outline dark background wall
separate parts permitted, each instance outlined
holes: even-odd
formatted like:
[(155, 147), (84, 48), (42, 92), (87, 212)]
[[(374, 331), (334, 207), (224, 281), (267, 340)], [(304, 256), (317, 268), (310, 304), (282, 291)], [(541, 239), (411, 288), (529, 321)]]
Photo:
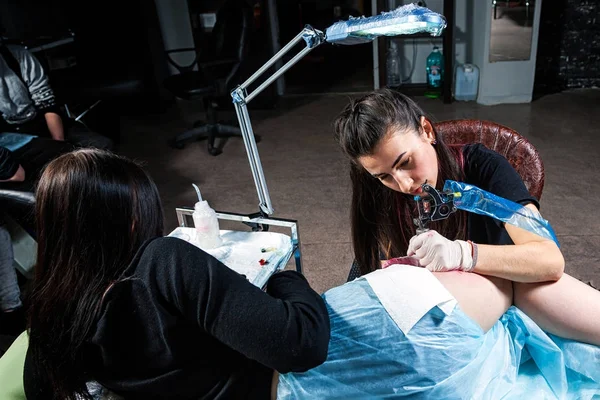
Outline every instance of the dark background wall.
[(600, 87), (600, 3), (596, 0), (545, 0), (542, 6), (536, 67), (535, 90), (538, 94), (555, 92), (569, 88), (577, 88)]
[[(70, 91), (87, 86), (104, 84), (137, 80), (141, 83), (143, 94), (140, 98), (148, 100), (144, 107), (158, 107), (161, 96), (160, 83), (166, 73), (166, 63), (164, 59), (164, 49), (154, 2), (143, 0), (114, 0), (92, 1), (66, 0), (0, 0), (0, 25), (9, 42), (16, 41), (34, 47), (42, 40), (59, 39), (68, 35), (71, 31), (76, 41), (60, 50), (72, 53), (76, 60), (76, 67), (59, 71), (49, 71), (54, 90), (60, 92), (64, 89)], [(131, 101), (127, 104), (142, 104)]]

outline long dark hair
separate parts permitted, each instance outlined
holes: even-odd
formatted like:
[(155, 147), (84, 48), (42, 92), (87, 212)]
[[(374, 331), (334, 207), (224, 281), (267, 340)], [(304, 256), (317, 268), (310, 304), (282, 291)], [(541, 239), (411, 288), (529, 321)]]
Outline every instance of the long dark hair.
[[(399, 92), (386, 89), (381, 89), (351, 102), (341, 113), (334, 123), (335, 135), (342, 149), (351, 161), (350, 170), (353, 191), (352, 195), (351, 218), (352, 235), (355, 257), (363, 275), (379, 268), (381, 255), (387, 259), (406, 255), (409, 240), (416, 232), (416, 228), (412, 220), (415, 215), (415, 204), (411, 196), (391, 190), (369, 174), (358, 162), (359, 157), (373, 154), (375, 148), (392, 128), (402, 131), (412, 131), (418, 134), (422, 131), (421, 117), (426, 115), (414, 101)], [(435, 149), (438, 161), (438, 185), (443, 185), (445, 180), (450, 179), (459, 181), (463, 180), (462, 155), (460, 148), (449, 147), (445, 144), (444, 137), (434, 129), (436, 142)], [(466, 237), (466, 215), (462, 212), (458, 212), (449, 219), (430, 224), (430, 228), (434, 229), (446, 237), (455, 239)]]
[(74, 399), (76, 394), (89, 399), (85, 383), (91, 378), (85, 357), (88, 339), (93, 332), (102, 296), (111, 283), (119, 278), (145, 240), (163, 235), (163, 219), (162, 208), (157, 188), (149, 176), (134, 162), (106, 151), (87, 149), (64, 154), (50, 163), (41, 176), (36, 193), (36, 215), (38, 242), (37, 261), (29, 304), (30, 349), (35, 377), (48, 384), (57, 399)]

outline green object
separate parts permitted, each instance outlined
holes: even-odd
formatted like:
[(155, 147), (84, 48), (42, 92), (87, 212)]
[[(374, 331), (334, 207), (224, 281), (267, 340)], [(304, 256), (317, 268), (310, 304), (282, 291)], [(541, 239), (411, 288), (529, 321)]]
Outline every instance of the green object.
[(444, 64), (442, 55), (437, 46), (434, 46), (433, 50), (427, 58), (426, 62), (427, 84), (427, 89), (424, 95), (430, 98), (437, 98), (441, 96), (441, 92), (444, 76)]
[(5, 354), (0, 359), (0, 399), (7, 400), (26, 400), (23, 384), (23, 372), (26, 354), (28, 346), (28, 335), (25, 330), (12, 344)]

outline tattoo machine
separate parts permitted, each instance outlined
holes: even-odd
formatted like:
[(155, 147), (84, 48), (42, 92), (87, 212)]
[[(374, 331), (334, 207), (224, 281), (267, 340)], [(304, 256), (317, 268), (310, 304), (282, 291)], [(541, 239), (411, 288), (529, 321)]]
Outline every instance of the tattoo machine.
[(429, 222), (445, 219), (458, 210), (454, 203), (454, 199), (461, 196), (461, 192), (441, 192), (437, 190), (432, 186), (425, 182), (421, 187), (425, 195), (420, 195), (413, 197), (417, 204), (418, 214), (418, 218), (414, 218), (413, 221), (417, 227), (416, 234), (420, 234), (429, 230), (428, 226)]

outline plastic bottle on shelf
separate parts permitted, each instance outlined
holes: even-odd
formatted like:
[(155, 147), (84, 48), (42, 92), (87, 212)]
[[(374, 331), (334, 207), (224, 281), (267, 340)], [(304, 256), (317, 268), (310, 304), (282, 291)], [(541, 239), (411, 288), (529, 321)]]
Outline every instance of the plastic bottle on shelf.
[(427, 85), (427, 89), (424, 95), (430, 98), (436, 98), (440, 97), (444, 78), (444, 64), (442, 55), (437, 46), (434, 46), (433, 51), (428, 55), (426, 63)]
[(454, 98), (459, 101), (472, 101), (476, 100), (478, 92), (479, 70), (475, 64), (460, 64), (456, 69), (456, 74), (454, 94)]
[(400, 63), (397, 47), (396, 43), (392, 40), (390, 43), (390, 48), (389, 48), (386, 62), (387, 78), (387, 87), (392, 88), (396, 88), (400, 86), (402, 82)]

